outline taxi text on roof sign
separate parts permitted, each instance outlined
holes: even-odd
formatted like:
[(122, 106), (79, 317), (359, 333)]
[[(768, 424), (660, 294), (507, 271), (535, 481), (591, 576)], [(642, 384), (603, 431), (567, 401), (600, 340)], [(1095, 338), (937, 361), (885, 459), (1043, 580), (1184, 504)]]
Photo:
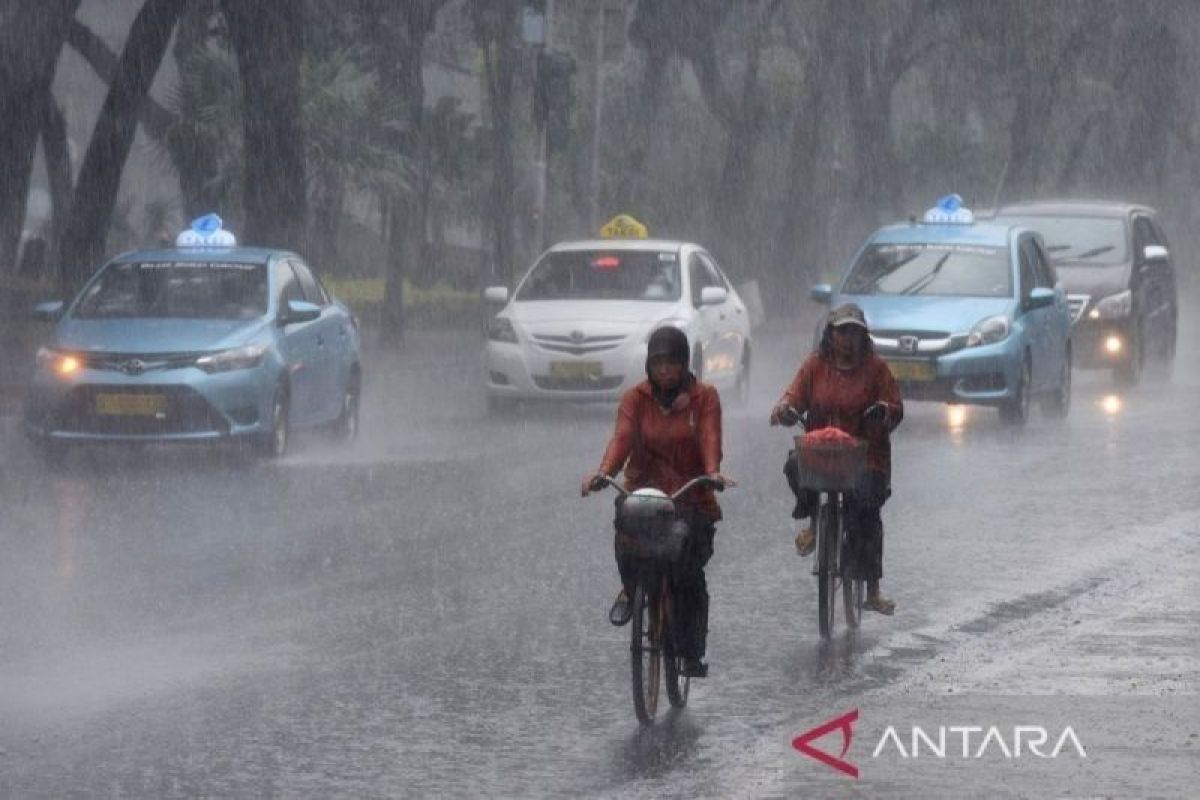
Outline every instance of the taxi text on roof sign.
[(649, 234), (647, 227), (631, 216), (625, 214), (621, 214), (614, 217), (599, 229), (601, 238), (625, 238), (629, 239), (636, 238), (641, 239), (648, 238)]
[(231, 232), (223, 229), (223, 222), (218, 215), (209, 213), (192, 221), (189, 228), (183, 231), (177, 236), (176, 247), (231, 247), (236, 246), (236, 239)]
[(954, 193), (938, 199), (935, 206), (926, 211), (922, 222), (933, 224), (964, 224), (968, 225), (974, 223), (974, 216), (972, 211), (963, 205), (962, 197)]

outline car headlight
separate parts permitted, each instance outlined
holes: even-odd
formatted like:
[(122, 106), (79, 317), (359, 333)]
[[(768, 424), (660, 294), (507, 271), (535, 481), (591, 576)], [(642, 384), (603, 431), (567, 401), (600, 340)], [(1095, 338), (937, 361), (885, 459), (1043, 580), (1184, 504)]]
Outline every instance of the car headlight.
[(998, 315), (983, 319), (972, 328), (967, 337), (967, 347), (984, 345), (999, 342), (1007, 338), (1011, 330), (1008, 318), (1004, 315)]
[(1105, 297), (1098, 301), (1095, 306), (1089, 313), (1089, 319), (1117, 319), (1127, 317), (1132, 313), (1132, 292), (1128, 289), (1117, 294)]
[(62, 376), (68, 376), (77, 372), (82, 366), (81, 360), (76, 356), (45, 347), (40, 347), (37, 352), (36, 361), (38, 368), (48, 370)]
[(264, 359), (267, 349), (266, 345), (256, 344), (231, 349), (199, 357), (195, 363), (198, 368), (208, 373), (215, 373), (254, 368), (260, 366)]
[(514, 343), (518, 341), (515, 328), (509, 318), (497, 316), (489, 320), (487, 326), (487, 338), (492, 341)]

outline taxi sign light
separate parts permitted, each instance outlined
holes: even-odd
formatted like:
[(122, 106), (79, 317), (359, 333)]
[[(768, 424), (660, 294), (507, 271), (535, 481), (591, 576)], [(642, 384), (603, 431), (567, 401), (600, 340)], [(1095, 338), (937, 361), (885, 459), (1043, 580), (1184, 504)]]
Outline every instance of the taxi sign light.
[(600, 238), (646, 239), (649, 235), (648, 228), (632, 216), (620, 213), (600, 228)]
[(923, 218), (923, 222), (929, 224), (961, 224), (968, 225), (974, 223), (974, 216), (972, 211), (963, 205), (963, 199), (957, 194), (949, 194), (939, 199), (934, 206), (926, 211)]
[(237, 245), (235, 237), (231, 232), (223, 229), (223, 220), (213, 212), (192, 221), (189, 228), (183, 231), (177, 236), (176, 247), (232, 247)]
[(620, 259), (615, 256), (601, 256), (594, 259), (592, 263), (593, 267), (599, 270), (608, 271), (619, 269), (621, 265)]

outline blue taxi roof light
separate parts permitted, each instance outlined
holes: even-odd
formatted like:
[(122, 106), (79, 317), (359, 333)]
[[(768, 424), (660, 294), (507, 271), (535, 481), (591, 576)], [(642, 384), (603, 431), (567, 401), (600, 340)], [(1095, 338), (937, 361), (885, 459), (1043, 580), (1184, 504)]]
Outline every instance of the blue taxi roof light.
[(236, 239), (231, 232), (223, 229), (223, 221), (216, 213), (210, 213), (193, 220), (190, 224), (189, 228), (183, 231), (177, 236), (176, 247), (233, 247), (237, 245)]
[(934, 206), (926, 211), (922, 221), (928, 224), (961, 224), (968, 225), (974, 223), (974, 214), (970, 209), (963, 205), (963, 201), (960, 195), (952, 193), (939, 198)]

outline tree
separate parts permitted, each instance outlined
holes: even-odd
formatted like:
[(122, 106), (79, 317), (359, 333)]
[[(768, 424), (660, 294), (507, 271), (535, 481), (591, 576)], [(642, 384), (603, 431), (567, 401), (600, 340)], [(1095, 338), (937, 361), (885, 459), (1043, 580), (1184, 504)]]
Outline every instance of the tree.
[(147, 0), (132, 24), (116, 73), (90, 140), (75, 188), (70, 217), (61, 246), (61, 254), (66, 288), (73, 289), (82, 283), (103, 257), (105, 242), (124, 166), (134, 139), (139, 113), (164, 55), (173, 30), (187, 0)]
[(304, 127), (302, 114), (300, 66), (304, 48), (304, 4), (287, 0), (259, 0), (253, 4), (238, 0), (223, 0), (222, 7), (240, 70), (242, 85), (243, 156), (244, 172), (242, 195), (246, 218), (243, 240), (254, 245), (302, 249), (307, 227), (307, 194)]
[(37, 140), (51, 114), (49, 109), (51, 84), (66, 33), (67, 24), (78, 8), (81, 0), (46, 0), (38, 3), (10, 1), (2, 10), (4, 24), (0, 25), (0, 175), (3, 179), (0, 183), (0, 268), (14, 265), (25, 218), (25, 210)]

